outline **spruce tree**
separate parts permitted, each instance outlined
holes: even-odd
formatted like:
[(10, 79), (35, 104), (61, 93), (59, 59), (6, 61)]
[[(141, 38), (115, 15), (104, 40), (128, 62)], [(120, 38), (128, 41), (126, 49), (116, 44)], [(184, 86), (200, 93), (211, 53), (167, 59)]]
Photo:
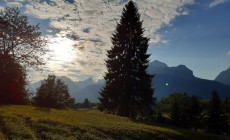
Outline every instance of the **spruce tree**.
[(82, 104), (82, 107), (85, 108), (90, 108), (90, 102), (87, 97)]
[(112, 37), (112, 42), (113, 46), (107, 53), (108, 59), (106, 60), (107, 72), (104, 78), (106, 82), (105, 86), (100, 93), (101, 97), (99, 98), (100, 102), (99, 109), (106, 112), (115, 114), (123, 116), (134, 117), (140, 116), (143, 117), (149, 116), (151, 113), (151, 106), (154, 105), (153, 90), (151, 86), (153, 76), (148, 74), (147, 74), (146, 70), (148, 66), (150, 54), (147, 54), (148, 45), (149, 39), (143, 36), (144, 30), (142, 26), (142, 22), (140, 19), (140, 15), (136, 6), (132, 1), (129, 1), (125, 7), (124, 7), (122, 15), (119, 23), (117, 24), (115, 32)]
[(208, 132), (218, 134), (224, 133), (228, 133), (229, 135), (229, 128), (227, 118), (223, 111), (222, 107), (221, 106), (221, 101), (218, 95), (217, 91), (214, 90), (212, 93), (212, 96), (209, 102), (208, 118), (207, 123), (207, 128)]

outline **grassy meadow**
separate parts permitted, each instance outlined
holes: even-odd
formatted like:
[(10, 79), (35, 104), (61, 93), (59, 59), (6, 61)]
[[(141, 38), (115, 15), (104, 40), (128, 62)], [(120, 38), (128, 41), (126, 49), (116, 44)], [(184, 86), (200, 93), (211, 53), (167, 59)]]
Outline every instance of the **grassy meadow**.
[(206, 134), (199, 132), (190, 131), (168, 126), (164, 126), (159, 124), (154, 124), (150, 125), (138, 122), (134, 122), (128, 118), (105, 114), (96, 110), (62, 110), (42, 108), (31, 106), (0, 106), (0, 139), (2, 140), (6, 139), (15, 140), (26, 140), (24, 139), (33, 140), (42, 140), (46, 139), (53, 140), (77, 140), (75, 139), (83, 140), (88, 139), (86, 140), (108, 139), (115, 140), (120, 139), (118, 140), (126, 139), (124, 140), (147, 139), (162, 140), (166, 139), (175, 140), (202, 140), (206, 139), (213, 140), (219, 140), (217, 139), (225, 140), (230, 139), (228, 137)]

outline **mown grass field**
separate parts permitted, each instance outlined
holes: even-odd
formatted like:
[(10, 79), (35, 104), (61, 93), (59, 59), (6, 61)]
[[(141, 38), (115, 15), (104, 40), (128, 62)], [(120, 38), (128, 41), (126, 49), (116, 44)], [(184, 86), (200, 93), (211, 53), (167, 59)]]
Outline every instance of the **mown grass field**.
[(151, 125), (135, 122), (128, 118), (105, 114), (100, 112), (96, 110), (63, 110), (40, 108), (32, 106), (0, 106), (0, 139), (21, 140), (21, 139), (36, 140), (47, 140), (45, 139), (54, 140), (77, 140), (75, 139), (83, 140), (106, 139), (123, 140), (121, 139), (130, 140), (140, 139), (159, 140), (169, 139), (172, 140), (206, 140), (204, 139), (213, 140), (225, 140), (230, 139), (229, 137), (219, 136), (195, 132), (157, 124)]

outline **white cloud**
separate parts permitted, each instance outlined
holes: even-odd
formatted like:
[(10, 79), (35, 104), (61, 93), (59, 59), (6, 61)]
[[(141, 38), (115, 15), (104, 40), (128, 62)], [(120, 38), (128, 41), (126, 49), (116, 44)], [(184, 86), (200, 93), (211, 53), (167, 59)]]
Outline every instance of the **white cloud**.
[[(120, 18), (122, 10), (128, 0), (75, 0), (74, 3), (65, 2), (64, 0), (18, 0), (16, 1), (24, 6), (25, 13), (41, 20), (41, 22), (47, 21), (46, 27), (50, 35), (55, 28), (56, 30), (53, 35), (54, 40), (57, 40), (60, 36), (66, 38), (62, 42), (64, 41), (73, 43), (76, 50), (74, 54), (75, 56), (74, 60), (75, 64), (63, 62), (61, 63), (69, 66), (67, 67), (54, 66), (55, 62), (50, 62), (49, 68), (53, 69), (52, 72), (62, 74), (65, 72), (69, 75), (75, 75), (66, 70), (71, 69), (75, 69), (83, 75), (93, 75), (97, 78), (101, 78), (106, 70), (104, 61), (106, 58), (106, 50), (111, 49), (111, 37), (116, 25)], [(155, 32), (163, 26), (169, 26), (171, 21), (177, 17), (177, 16), (189, 14), (189, 10), (183, 7), (186, 5), (194, 3), (194, 0), (169, 0), (165, 1), (159, 0), (133, 0), (136, 2), (139, 9), (145, 30), (145, 35), (151, 38), (150, 43), (152, 44), (161, 43), (166, 44), (170, 42), (161, 39), (160, 35)], [(68, 48), (73, 51), (71, 47)]]
[(9, 7), (19, 7), (19, 8), (23, 6), (20, 2), (8, 2), (7, 5)]
[(222, 4), (230, 1), (228, 0), (213, 0), (209, 5), (210, 8), (214, 7), (220, 4)]
[(228, 54), (226, 55), (230, 55), (230, 51), (226, 53)]

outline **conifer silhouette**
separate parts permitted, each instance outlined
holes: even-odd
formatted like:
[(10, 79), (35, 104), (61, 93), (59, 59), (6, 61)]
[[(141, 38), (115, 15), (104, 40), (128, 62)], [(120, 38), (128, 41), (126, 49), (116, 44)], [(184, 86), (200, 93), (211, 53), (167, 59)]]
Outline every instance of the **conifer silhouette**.
[(140, 16), (137, 6), (130, 0), (123, 10), (123, 12), (120, 21), (116, 26), (116, 30), (112, 37), (112, 48), (108, 51), (106, 63), (107, 69), (108, 71), (105, 76), (106, 84), (100, 93), (101, 97), (99, 98), (100, 102), (99, 109), (106, 112), (123, 116), (134, 117), (140, 116), (143, 117), (149, 116), (151, 113), (151, 108), (154, 104), (153, 91), (154, 91), (151, 86), (153, 75), (147, 74), (146, 69), (148, 68), (149, 58), (150, 54), (147, 54), (148, 45), (149, 39), (143, 36), (144, 30), (142, 27), (142, 21), (140, 20)]

